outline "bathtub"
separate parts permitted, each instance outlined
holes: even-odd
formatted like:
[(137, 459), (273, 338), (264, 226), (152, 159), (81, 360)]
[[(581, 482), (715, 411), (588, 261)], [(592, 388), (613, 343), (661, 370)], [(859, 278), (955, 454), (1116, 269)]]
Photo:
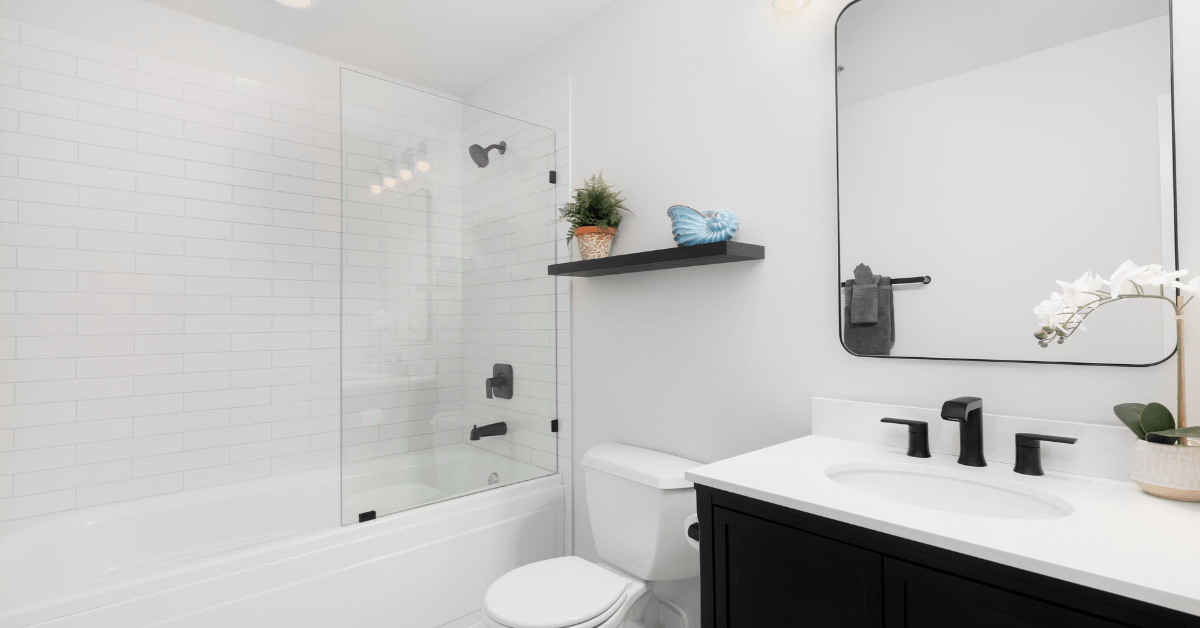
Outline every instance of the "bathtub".
[[(88, 508), (6, 527), (0, 537), (0, 624), (6, 628), (40, 626), (59, 628), (384, 626), (410, 628), (472, 626), (486, 588), (496, 578), (517, 566), (563, 554), (563, 478), (466, 444), (405, 456), (373, 468), (360, 464), (344, 481), (335, 467)], [(338, 518), (373, 503), (381, 514), (376, 520), (341, 526)], [(416, 494), (443, 500), (417, 507)], [(487, 480), (494, 472), (504, 478), (488, 489)], [(399, 506), (410, 509), (388, 515), (382, 513)], [(345, 490), (347, 507), (342, 509), (341, 491)]]

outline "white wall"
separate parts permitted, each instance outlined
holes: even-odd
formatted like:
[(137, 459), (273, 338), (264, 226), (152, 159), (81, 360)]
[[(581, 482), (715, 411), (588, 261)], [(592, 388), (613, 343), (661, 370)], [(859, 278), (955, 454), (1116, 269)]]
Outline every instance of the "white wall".
[(1169, 22), (1165, 16), (839, 108), (840, 276), (851, 279), (858, 263), (868, 263), (877, 275), (931, 275), (931, 285), (894, 289), (896, 342), (890, 355), (1137, 364), (1157, 363), (1175, 350), (1174, 321), (1169, 322), (1169, 344), (1164, 345), (1163, 314), (1174, 311), (1163, 301), (1139, 301), (1108, 307), (1088, 319), (1085, 329), (1063, 345), (1041, 349), (1032, 335), (1040, 325), (1031, 308), (1060, 288), (1053, 280), (1073, 281), (1087, 270), (1108, 277), (1125, 259), (1174, 267), (1174, 247), (1163, 254), (1158, 98), (1170, 92)]
[[(572, 186), (597, 170), (625, 193), (635, 214), (622, 222), (615, 253), (672, 247), (667, 207), (680, 202), (701, 209), (734, 208), (743, 220), (738, 240), (766, 245), (765, 261), (573, 280), (573, 340), (574, 457), (599, 442), (619, 441), (709, 462), (808, 434), (812, 395), (927, 406), (964, 394), (980, 395), (993, 413), (1109, 424), (1114, 403), (1173, 399), (1174, 362), (1142, 369), (882, 360), (849, 356), (838, 343), (838, 295), (828, 288), (837, 279), (833, 45), (834, 23), (845, 2), (817, 0), (792, 18), (779, 16), (767, 2), (617, 0), (464, 98), (482, 106), (500, 106), (568, 71), (572, 76)], [(1175, 18), (1182, 265), (1200, 263), (1194, 216), (1200, 202), (1200, 74), (1200, 2), (1179, 0)], [(583, 490), (577, 485), (574, 498), (576, 553), (595, 559)]]

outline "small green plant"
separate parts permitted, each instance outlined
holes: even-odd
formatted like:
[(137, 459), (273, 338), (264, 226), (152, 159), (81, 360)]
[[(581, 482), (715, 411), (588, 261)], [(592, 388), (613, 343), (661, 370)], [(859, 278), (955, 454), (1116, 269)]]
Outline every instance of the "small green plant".
[(1147, 440), (1147, 435), (1155, 435), (1170, 439), (1170, 444), (1176, 444), (1181, 437), (1200, 437), (1200, 426), (1187, 427), (1176, 429), (1176, 422), (1170, 410), (1162, 404), (1156, 403), (1145, 404), (1133, 403), (1126, 403), (1114, 406), (1114, 411), (1118, 418), (1141, 440)]
[(602, 173), (593, 176), (585, 181), (583, 187), (575, 190), (573, 201), (563, 206), (560, 210), (559, 221), (567, 221), (571, 227), (567, 237), (568, 244), (574, 236), (575, 229), (588, 226), (606, 227), (617, 229), (622, 219), (621, 211), (630, 211), (623, 206), (624, 201), (619, 192), (614, 191), (603, 178)]

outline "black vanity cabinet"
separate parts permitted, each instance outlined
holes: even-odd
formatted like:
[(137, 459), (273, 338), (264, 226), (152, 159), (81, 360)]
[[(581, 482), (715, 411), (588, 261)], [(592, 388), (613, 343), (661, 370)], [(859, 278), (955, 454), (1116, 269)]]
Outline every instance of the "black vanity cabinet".
[(782, 628), (786, 627), (857, 628), (1112, 628), (1121, 627), (1170, 628), (1200, 628), (1200, 618), (1119, 596), (719, 490), (697, 485), (702, 575), (702, 628)]

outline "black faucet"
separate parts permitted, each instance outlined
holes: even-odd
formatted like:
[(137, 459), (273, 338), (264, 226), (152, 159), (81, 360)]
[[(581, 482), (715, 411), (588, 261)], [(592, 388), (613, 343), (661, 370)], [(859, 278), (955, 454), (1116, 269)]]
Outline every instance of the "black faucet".
[(1041, 465), (1040, 452), (1040, 442), (1045, 441), (1072, 444), (1076, 442), (1077, 438), (1051, 436), (1026, 433), (1017, 433), (1015, 437), (1016, 449), (1016, 461), (1013, 472), (1029, 475), (1040, 476), (1045, 474)]
[(960, 452), (958, 463), (966, 466), (979, 467), (987, 466), (983, 452), (983, 425), (982, 399), (975, 397), (961, 397), (944, 402), (940, 415), (943, 419), (960, 423)]
[(907, 425), (909, 434), (907, 456), (922, 458), (927, 458), (931, 457), (928, 444), (928, 424), (923, 421), (908, 420), (891, 418), (883, 418), (880, 422)]
[(507, 432), (507, 427), (505, 422), (498, 422), (480, 427), (475, 425), (471, 430), (469, 439), (473, 441), (481, 439), (480, 437), (505, 435)]

